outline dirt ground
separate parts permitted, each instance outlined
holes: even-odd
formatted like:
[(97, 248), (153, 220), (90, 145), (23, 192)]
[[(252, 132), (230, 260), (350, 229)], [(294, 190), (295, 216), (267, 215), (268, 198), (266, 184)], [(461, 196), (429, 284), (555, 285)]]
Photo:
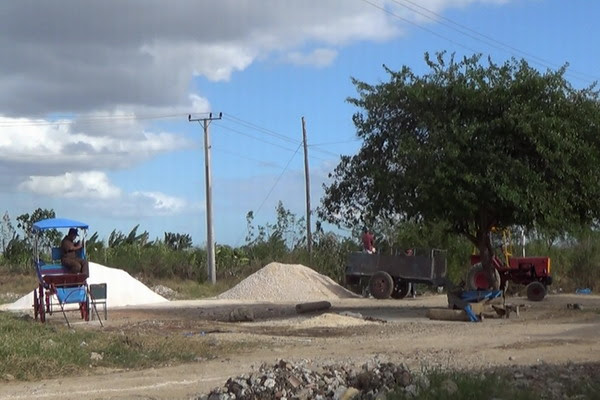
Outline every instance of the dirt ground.
[[(187, 399), (221, 385), (230, 377), (250, 372), (262, 363), (274, 364), (278, 360), (308, 360), (315, 365), (334, 364), (338, 362), (362, 363), (374, 357), (406, 365), (413, 369), (436, 366), (442, 368), (479, 370), (496, 366), (600, 362), (600, 295), (549, 295), (543, 302), (535, 303), (519, 297), (508, 298), (507, 303), (527, 305), (518, 318), (513, 315), (508, 319), (487, 319), (482, 323), (433, 321), (424, 317), (428, 308), (446, 307), (447, 300), (445, 295), (433, 295), (401, 300), (347, 299), (332, 302), (333, 306), (328, 312), (344, 312), (357, 313), (376, 320), (355, 326), (315, 325), (302, 322), (319, 314), (296, 314), (294, 304), (251, 303), (219, 300), (179, 301), (161, 307), (110, 310), (104, 330), (152, 330), (171, 335), (199, 335), (215, 343), (222, 341), (249, 343), (248, 347), (236, 354), (187, 364), (146, 370), (96, 370), (96, 375), (29, 382), (0, 383), (0, 399)], [(240, 306), (252, 309), (256, 321), (232, 323), (227, 322), (230, 312)], [(100, 329), (97, 323), (79, 323), (75, 327)], [(571, 309), (567, 304), (581, 303), (582, 309)], [(61, 323), (58, 315), (50, 323)]]

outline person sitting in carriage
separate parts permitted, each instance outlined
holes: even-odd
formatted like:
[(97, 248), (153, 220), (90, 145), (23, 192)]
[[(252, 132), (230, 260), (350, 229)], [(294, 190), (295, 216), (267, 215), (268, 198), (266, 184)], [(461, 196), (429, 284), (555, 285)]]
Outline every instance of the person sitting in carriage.
[(84, 274), (86, 278), (89, 277), (89, 265), (88, 261), (82, 258), (78, 257), (78, 251), (83, 248), (83, 244), (80, 241), (74, 242), (78, 235), (78, 232), (76, 228), (70, 228), (67, 234), (61, 243), (61, 264), (71, 273), (77, 274), (78, 273)]

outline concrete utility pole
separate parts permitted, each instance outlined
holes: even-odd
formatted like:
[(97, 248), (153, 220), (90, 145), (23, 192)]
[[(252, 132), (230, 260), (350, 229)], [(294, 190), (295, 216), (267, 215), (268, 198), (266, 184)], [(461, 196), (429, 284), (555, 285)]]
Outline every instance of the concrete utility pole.
[(188, 114), (188, 122), (203, 122), (204, 138), (205, 162), (206, 199), (206, 211), (207, 233), (207, 253), (208, 277), (212, 284), (216, 284), (216, 270), (214, 236), (214, 232), (212, 220), (212, 188), (211, 165), (210, 150), (211, 146), (210, 142), (209, 129), (210, 122), (214, 120), (219, 120), (223, 117), (221, 112), (218, 117), (213, 117), (212, 113), (209, 113), (209, 117), (193, 119)]
[(310, 194), (310, 180), (308, 158), (307, 142), (305, 122), (304, 117), (301, 118), (302, 124), (303, 140), (304, 154), (306, 195), (306, 217), (307, 239), (307, 249), (310, 257), (312, 257), (312, 245), (311, 222), (311, 217)]

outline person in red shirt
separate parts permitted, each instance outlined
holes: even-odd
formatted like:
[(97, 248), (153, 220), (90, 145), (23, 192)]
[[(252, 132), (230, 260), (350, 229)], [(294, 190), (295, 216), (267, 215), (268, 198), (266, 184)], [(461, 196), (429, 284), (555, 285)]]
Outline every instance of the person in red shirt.
[(367, 252), (369, 254), (374, 254), (376, 250), (374, 246), (374, 235), (365, 227), (363, 230), (362, 240), (363, 246), (363, 251)]

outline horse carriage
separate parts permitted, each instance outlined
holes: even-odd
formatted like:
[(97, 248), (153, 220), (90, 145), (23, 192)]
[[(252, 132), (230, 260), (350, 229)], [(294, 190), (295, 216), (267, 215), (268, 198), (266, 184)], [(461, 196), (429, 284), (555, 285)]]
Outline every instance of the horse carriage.
[(61, 249), (57, 247), (51, 247), (49, 255), (47, 246), (42, 239), (42, 233), (49, 230), (76, 228), (82, 232), (81, 240), (84, 245), (79, 251), (78, 258), (86, 259), (85, 248), (85, 236), (89, 226), (85, 223), (67, 219), (57, 218), (52, 218), (39, 221), (33, 224), (32, 233), (34, 237), (34, 260), (35, 268), (38, 279), (38, 287), (34, 292), (33, 301), (34, 315), (35, 319), (45, 323), (47, 316), (53, 314), (55, 306), (59, 307), (69, 327), (70, 327), (66, 312), (73, 309), (73, 304), (79, 310), (82, 320), (89, 321), (91, 312), (95, 311), (96, 316), (102, 325), (95, 303), (93, 295), (87, 282), (87, 275), (80, 273), (72, 273), (61, 264)]

